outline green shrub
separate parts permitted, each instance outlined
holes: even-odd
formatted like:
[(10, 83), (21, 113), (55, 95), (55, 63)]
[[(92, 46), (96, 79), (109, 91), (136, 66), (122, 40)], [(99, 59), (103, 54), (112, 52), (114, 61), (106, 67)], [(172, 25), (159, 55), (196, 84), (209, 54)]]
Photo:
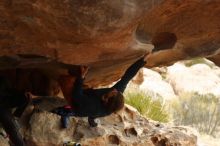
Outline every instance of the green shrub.
[(134, 107), (144, 116), (153, 120), (161, 122), (168, 122), (169, 120), (169, 115), (162, 104), (163, 103), (159, 100), (161, 99), (154, 99), (146, 93), (142, 91), (135, 91), (131, 92), (126, 92), (125, 97), (126, 97), (125, 99), (126, 103)]
[(195, 93), (192, 94), (188, 93), (189, 94), (184, 94), (179, 97), (179, 100), (174, 101), (172, 105), (172, 113), (174, 121), (177, 125), (188, 125), (194, 127), (200, 131), (200, 132), (214, 136), (217, 131), (217, 129), (220, 125), (220, 103), (219, 98), (218, 98), (211, 94), (202, 95)]

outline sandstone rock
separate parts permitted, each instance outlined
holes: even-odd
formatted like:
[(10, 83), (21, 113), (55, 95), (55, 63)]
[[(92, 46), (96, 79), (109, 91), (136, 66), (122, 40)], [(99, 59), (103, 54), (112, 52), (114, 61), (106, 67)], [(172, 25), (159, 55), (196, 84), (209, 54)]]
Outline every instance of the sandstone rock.
[[(70, 118), (69, 124), (67, 129), (62, 129), (60, 124), (60, 116), (46, 111), (35, 112), (30, 116), (28, 128), (24, 130), (25, 138), (29, 146), (60, 146), (65, 141), (75, 141), (79, 142), (84, 146), (88, 146), (92, 145), (99, 146), (115, 145), (128, 146), (155, 146), (164, 145), (168, 146), (173, 145), (192, 146), (196, 146), (197, 141), (196, 137), (192, 131), (184, 127), (174, 127), (156, 122), (148, 120), (140, 115), (135, 109), (130, 106), (126, 105), (124, 109), (117, 114), (113, 114), (107, 117), (101, 118), (98, 119), (99, 127), (92, 128), (88, 126), (87, 118), (76, 118), (74, 117)], [(46, 98), (43, 99), (47, 100)]]
[(197, 92), (201, 94), (207, 94), (211, 93), (218, 97), (220, 94), (219, 87), (220, 89), (220, 82), (219, 73), (220, 69), (218, 68), (210, 68), (208, 65), (204, 64), (197, 64), (193, 65), (190, 67), (186, 67), (184, 64), (180, 63), (176, 63), (172, 66), (168, 67), (167, 72), (167, 78), (168, 82), (172, 85), (176, 93), (180, 95), (181, 93), (188, 92)]
[[(152, 97), (156, 97), (160, 96), (167, 100), (171, 100), (183, 94), (192, 92), (196, 92), (200, 94), (212, 94), (218, 97), (220, 96), (220, 90), (219, 92), (220, 84), (220, 68), (216, 66), (210, 61), (206, 60), (205, 64), (199, 63), (188, 67), (184, 64), (189, 61), (178, 62), (171, 66), (162, 68), (154, 68), (154, 70), (148, 69), (144, 69), (139, 72), (128, 86), (127, 91), (134, 90), (138, 89), (149, 93)], [(164, 80), (163, 78), (164, 75)]]
[(2, 137), (2, 134), (0, 137), (0, 145), (3, 146), (9, 146), (9, 142), (8, 144), (9, 140), (10, 139)]
[(87, 65), (91, 67), (86, 81), (90, 86), (106, 85), (120, 78), (124, 71), (131, 63), (145, 52), (152, 50), (152, 44), (155, 46), (155, 50), (164, 50), (151, 54), (146, 66), (149, 67), (169, 64), (179, 60), (200, 56), (207, 56), (214, 61), (219, 64), (220, 32), (219, 34), (220, 18), (220, 1), (216, 0), (209, 1), (193, 0), (176, 1), (154, 0), (111, 0), (113, 1), (103, 0), (98, 1), (80, 0), (75, 1), (67, 0), (63, 1), (37, 0), (19, 0), (15, 1), (9, 0), (2, 0), (0, 3), (0, 69), (6, 68), (23, 67), (40, 67), (57, 66), (57, 62), (64, 63), (70, 65)]
[[(219, 13), (220, 11), (220, 6), (219, 8), (220, 1), (216, 0), (210, 1), (192, 0), (186, 0), (182, 1), (163, 1), (158, 5), (154, 7), (144, 16), (144, 20), (140, 24), (138, 28), (139, 36), (144, 40), (152, 40), (151, 42), (156, 46), (162, 47), (170, 44), (171, 47), (169, 49), (152, 54), (149, 58), (148, 66), (155, 66), (167, 64), (180, 60), (199, 56), (202, 57), (208, 56), (215, 62), (219, 65), (219, 59), (220, 37), (219, 30), (220, 22), (218, 21), (220, 17)], [(173, 34), (176, 35), (177, 41), (172, 47), (172, 40), (174, 40)]]
[[(61, 1), (57, 0), (53, 1), (47, 0), (35, 0), (31, 1), (27, 0), (12, 1), (4, 0), (0, 2), (0, 14), (1, 18), (0, 23), (0, 69), (6, 68), (23, 67), (41, 67), (56, 66), (58, 61), (59, 62), (72, 65), (87, 65), (91, 67), (90, 74), (87, 80), (93, 85), (110, 83), (114, 80), (118, 79), (128, 65), (143, 54), (147, 49), (151, 50), (153, 45), (142, 48), (142, 47), (135, 38), (134, 35), (136, 28), (141, 19), (142, 15), (148, 11), (152, 6), (151, 1), (141, 0), (133, 0), (129, 1), (125, 0), (120, 1), (116, 0), (111, 1), (105, 0), (96, 1), (84, 0), (70, 1), (72, 0)], [(99, 77), (102, 82), (96, 80), (98, 72)]]
[[(148, 69), (145, 68), (138, 72), (142, 74), (140, 76), (136, 75), (133, 82), (133, 79), (126, 90), (126, 91), (130, 92), (131, 90), (135, 90), (137, 89), (146, 92), (153, 97), (158, 98), (158, 96), (162, 97), (165, 100), (171, 100), (174, 98), (176, 98), (176, 96), (174, 92), (173, 87), (165, 80), (163, 80), (163, 78), (158, 72)], [(136, 80), (142, 80), (137, 78), (143, 78), (143, 81), (138, 83), (137, 82)]]

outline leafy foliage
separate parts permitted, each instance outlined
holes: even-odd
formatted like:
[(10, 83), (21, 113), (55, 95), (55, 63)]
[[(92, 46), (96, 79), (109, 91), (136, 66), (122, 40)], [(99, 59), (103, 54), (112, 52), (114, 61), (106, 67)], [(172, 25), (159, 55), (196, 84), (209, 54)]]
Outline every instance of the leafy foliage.
[(169, 120), (169, 115), (162, 104), (161, 100), (159, 99), (154, 99), (146, 93), (142, 91), (136, 91), (134, 92), (126, 92), (125, 96), (126, 96), (125, 100), (127, 104), (128, 104), (136, 108), (142, 115), (147, 117), (153, 120), (161, 122), (168, 122)]

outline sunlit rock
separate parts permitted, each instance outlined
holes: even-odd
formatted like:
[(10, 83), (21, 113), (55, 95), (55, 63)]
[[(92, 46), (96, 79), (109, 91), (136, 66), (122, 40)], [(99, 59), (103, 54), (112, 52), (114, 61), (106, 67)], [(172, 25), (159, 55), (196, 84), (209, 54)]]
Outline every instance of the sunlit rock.
[(137, 92), (136, 89), (138, 89), (138, 91), (143, 91), (145, 92), (153, 98), (156, 98), (161, 97), (165, 100), (171, 100), (174, 98), (176, 98), (176, 96), (174, 92), (173, 87), (164, 79), (163, 78), (158, 72), (148, 69), (144, 68), (143, 70), (139, 71), (139, 74), (137, 74), (130, 84), (126, 90), (129, 91), (134, 90), (132, 91)]
[(209, 93), (213, 94), (217, 96), (220, 96), (220, 78), (218, 73), (220, 69), (218, 68), (213, 68), (213, 69), (209, 66), (205, 64), (197, 64), (190, 66), (192, 67), (187, 67), (182, 63), (177, 63), (172, 66), (168, 67), (167, 72), (167, 79), (173, 87), (177, 94), (180, 94), (186, 92), (197, 92), (201, 94), (209, 94)]

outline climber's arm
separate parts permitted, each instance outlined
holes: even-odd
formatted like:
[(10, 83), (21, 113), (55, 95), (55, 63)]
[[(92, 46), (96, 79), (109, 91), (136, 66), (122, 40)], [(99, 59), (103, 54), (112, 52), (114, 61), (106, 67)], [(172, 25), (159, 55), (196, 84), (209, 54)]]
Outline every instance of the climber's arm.
[(145, 56), (143, 57), (138, 60), (127, 69), (125, 73), (120, 80), (121, 81), (119, 81), (111, 88), (114, 88), (123, 93), (129, 81), (134, 77), (141, 67), (142, 67), (146, 64), (145, 57)]

